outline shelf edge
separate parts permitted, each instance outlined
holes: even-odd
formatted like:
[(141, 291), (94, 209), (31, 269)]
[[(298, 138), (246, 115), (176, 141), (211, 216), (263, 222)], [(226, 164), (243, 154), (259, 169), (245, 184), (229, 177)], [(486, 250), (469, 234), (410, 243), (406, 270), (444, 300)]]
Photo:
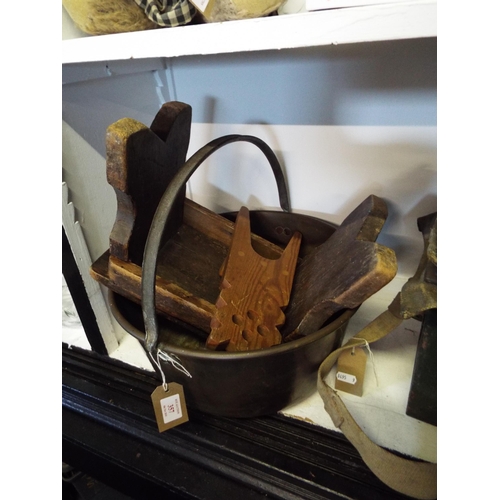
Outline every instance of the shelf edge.
[(295, 14), (262, 18), (172, 28), (71, 39), (62, 41), (62, 64), (117, 60), (210, 55), (255, 51), (274, 50), (390, 40), (433, 37), (437, 36), (437, 0), (416, 0), (408, 2)]

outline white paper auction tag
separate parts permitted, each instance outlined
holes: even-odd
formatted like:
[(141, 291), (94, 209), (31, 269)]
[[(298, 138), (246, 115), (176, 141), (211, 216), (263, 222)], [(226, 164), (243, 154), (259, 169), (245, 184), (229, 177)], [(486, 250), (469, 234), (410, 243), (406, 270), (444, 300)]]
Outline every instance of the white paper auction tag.
[(353, 385), (356, 384), (357, 380), (356, 376), (342, 372), (337, 372), (336, 376), (337, 380), (345, 382)]
[(205, 12), (207, 6), (210, 0), (190, 0), (193, 5), (202, 13)]
[(189, 420), (185, 401), (183, 387), (179, 384), (171, 382), (167, 384), (167, 391), (162, 384), (156, 388), (151, 395), (152, 402), (159, 431), (162, 432), (169, 429), (186, 422)]
[(346, 350), (341, 353), (338, 359), (337, 366), (337, 371), (335, 383), (335, 389), (355, 395), (362, 396), (365, 371), (366, 367), (367, 357), (362, 347), (358, 347)]

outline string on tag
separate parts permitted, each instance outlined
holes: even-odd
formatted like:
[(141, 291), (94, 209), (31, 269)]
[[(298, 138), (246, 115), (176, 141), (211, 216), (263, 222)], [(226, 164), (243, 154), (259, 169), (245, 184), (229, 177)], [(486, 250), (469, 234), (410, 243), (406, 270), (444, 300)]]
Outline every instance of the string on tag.
[(154, 363), (155, 363), (159, 370), (162, 378), (162, 385), (165, 392), (169, 391), (168, 390), (168, 385), (166, 381), (165, 375), (161, 366), (159, 358), (159, 353), (157, 350), (157, 359), (155, 360), (152, 354), (149, 351), (148, 353)]
[[(377, 388), (379, 384), (378, 382), (378, 378), (375, 365), (374, 357), (369, 345), (368, 341), (364, 338), (352, 337), (352, 339), (364, 341), (365, 345), (362, 347), (366, 347), (369, 353), (372, 363), (373, 371), (375, 376)], [(354, 352), (354, 348), (353, 346), (353, 350)]]
[(187, 369), (183, 366), (178, 357), (174, 354), (169, 354), (158, 349), (156, 355), (156, 360), (149, 351), (148, 353), (153, 361), (159, 369), (162, 379), (162, 385), (165, 392), (169, 391), (168, 390), (168, 385), (166, 381), (165, 375), (161, 366), (160, 359), (166, 362), (171, 363), (173, 367), (180, 371), (192, 379), (192, 376)]
[(158, 349), (157, 354), (162, 360), (166, 362), (171, 363), (173, 367), (180, 371), (190, 378), (192, 378), (192, 376), (187, 369), (183, 366), (178, 357), (174, 354), (169, 354)]

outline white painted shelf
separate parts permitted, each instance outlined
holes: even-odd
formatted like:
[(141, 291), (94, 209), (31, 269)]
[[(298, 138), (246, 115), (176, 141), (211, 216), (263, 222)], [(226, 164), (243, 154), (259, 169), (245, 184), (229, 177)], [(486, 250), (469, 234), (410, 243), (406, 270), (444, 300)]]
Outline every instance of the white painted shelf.
[(63, 16), (62, 64), (74, 63), (166, 57), (172, 57), (283, 49), (402, 39), (437, 37), (437, 0), (413, 0), (413, 1), (283, 15), (247, 20), (234, 21), (98, 36), (87, 36), (68, 24), (71, 20), (68, 15)]

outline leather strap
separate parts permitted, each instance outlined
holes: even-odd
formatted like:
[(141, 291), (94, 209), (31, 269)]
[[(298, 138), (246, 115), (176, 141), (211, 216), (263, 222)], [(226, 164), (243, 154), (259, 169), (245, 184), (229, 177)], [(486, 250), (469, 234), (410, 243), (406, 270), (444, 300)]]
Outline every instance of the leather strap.
[(340, 354), (344, 350), (374, 342), (384, 337), (402, 323), (404, 319), (401, 309), (401, 294), (398, 294), (387, 310), (381, 314), (344, 345), (330, 354), (319, 367), (317, 384), (318, 390), (327, 411), (336, 427), (340, 429), (346, 437), (358, 451), (366, 464), (379, 479), (394, 490), (417, 499), (429, 500), (437, 498), (437, 464), (416, 461), (403, 458), (394, 454), (372, 442), (355, 421), (344, 404), (337, 391), (333, 389), (326, 383), (325, 379), (335, 364)]

